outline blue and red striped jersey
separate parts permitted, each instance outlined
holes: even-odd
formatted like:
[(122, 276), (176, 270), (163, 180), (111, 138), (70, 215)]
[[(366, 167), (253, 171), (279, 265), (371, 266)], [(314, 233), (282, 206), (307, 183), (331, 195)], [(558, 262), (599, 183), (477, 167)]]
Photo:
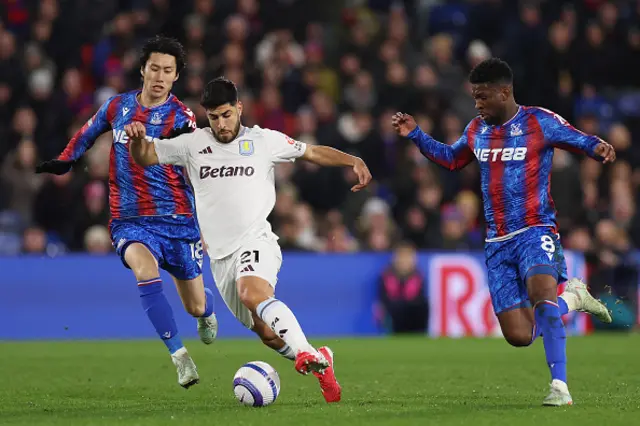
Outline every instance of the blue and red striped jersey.
[(75, 161), (91, 148), (98, 137), (109, 130), (113, 131), (113, 142), (110, 155), (109, 186), (109, 202), (112, 219), (142, 216), (182, 215), (192, 215), (195, 209), (193, 192), (185, 177), (185, 172), (182, 167), (170, 165), (156, 165), (144, 168), (135, 163), (129, 152), (128, 145), (128, 138), (124, 130), (125, 125), (134, 121), (145, 123), (147, 136), (154, 138), (169, 135), (172, 130), (185, 127), (191, 131), (195, 130), (196, 126), (194, 114), (171, 93), (165, 103), (149, 108), (143, 107), (137, 100), (138, 91), (132, 91), (111, 97), (74, 136), (60, 156), (60, 160)]
[(593, 150), (602, 141), (598, 137), (586, 134), (578, 130), (557, 114), (542, 108), (521, 106), (513, 118), (499, 127), (488, 125), (479, 117), (474, 118), (466, 127), (462, 136), (450, 146), (436, 141), (417, 127), (408, 136), (417, 145), (424, 156), (439, 165), (450, 170), (460, 169), (476, 158), (480, 166), (484, 213), (487, 224), (487, 240), (504, 237), (516, 231), (533, 226), (551, 226), (556, 228), (556, 212), (550, 191), (550, 180), (554, 147), (574, 152), (582, 152), (595, 159), (602, 160)]

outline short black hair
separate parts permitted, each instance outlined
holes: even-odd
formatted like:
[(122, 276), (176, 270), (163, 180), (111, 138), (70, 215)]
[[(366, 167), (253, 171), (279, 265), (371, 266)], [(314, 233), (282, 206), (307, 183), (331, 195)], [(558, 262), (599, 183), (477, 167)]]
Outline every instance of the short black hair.
[(152, 53), (159, 53), (174, 56), (176, 63), (176, 71), (178, 74), (186, 67), (186, 54), (183, 45), (176, 39), (160, 35), (156, 35), (156, 36), (147, 40), (143, 46), (140, 58), (140, 66), (144, 69), (148, 60)]
[(476, 65), (471, 71), (469, 75), (469, 80), (471, 84), (484, 84), (488, 83), (493, 84), (513, 84), (513, 73), (510, 66), (504, 61), (499, 58), (494, 57), (485, 60)]
[(202, 95), (200, 104), (206, 109), (213, 109), (228, 103), (233, 106), (238, 102), (238, 95), (237, 88), (234, 82), (224, 77), (217, 77), (206, 84)]

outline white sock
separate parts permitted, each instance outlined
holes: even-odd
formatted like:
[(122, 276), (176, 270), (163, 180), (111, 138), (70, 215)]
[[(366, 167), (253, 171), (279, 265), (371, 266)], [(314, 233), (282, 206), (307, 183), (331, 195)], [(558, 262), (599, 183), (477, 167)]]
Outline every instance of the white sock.
[(273, 298), (269, 298), (259, 304), (256, 310), (257, 315), (293, 350), (295, 354), (301, 351), (310, 351), (315, 352), (315, 350), (308, 342), (293, 312), (280, 300)]
[(277, 350), (278, 353), (285, 358), (291, 360), (295, 360), (296, 356), (296, 354), (291, 347), (287, 344), (286, 343), (283, 347)]
[(574, 294), (569, 292), (563, 292), (559, 297), (563, 299), (566, 303), (568, 308), (568, 312), (570, 312), (575, 311), (579, 304), (578, 296)]

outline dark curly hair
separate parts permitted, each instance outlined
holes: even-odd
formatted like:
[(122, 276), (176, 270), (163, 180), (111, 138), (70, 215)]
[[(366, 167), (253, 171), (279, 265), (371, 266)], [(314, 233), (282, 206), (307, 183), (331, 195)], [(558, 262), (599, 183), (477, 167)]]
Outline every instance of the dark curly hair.
[(509, 65), (503, 60), (494, 57), (481, 62), (472, 69), (469, 75), (469, 81), (473, 84), (483, 84), (487, 83), (498, 84), (513, 84), (513, 73)]

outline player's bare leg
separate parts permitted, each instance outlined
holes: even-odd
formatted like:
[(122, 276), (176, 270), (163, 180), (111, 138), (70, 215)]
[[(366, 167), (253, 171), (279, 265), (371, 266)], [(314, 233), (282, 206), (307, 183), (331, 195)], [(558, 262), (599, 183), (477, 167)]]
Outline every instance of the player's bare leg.
[(534, 337), (536, 333), (542, 334), (546, 358), (552, 377), (550, 393), (543, 401), (543, 405), (554, 406), (571, 405), (573, 402), (567, 386), (566, 331), (561, 317), (562, 312), (558, 303), (557, 292), (557, 282), (556, 277), (542, 273), (529, 276), (526, 280), (528, 294), (534, 310), (535, 326), (540, 331), (534, 331)]
[[(328, 402), (338, 402), (341, 398), (341, 388), (336, 379), (333, 367), (333, 353), (329, 347), (322, 347), (316, 350), (309, 344), (297, 320), (289, 308), (282, 302), (274, 298), (273, 287), (264, 279), (254, 276), (244, 276), (237, 280), (238, 293), (242, 302), (252, 313), (254, 323), (252, 330), (258, 334), (265, 345), (276, 350), (284, 356), (295, 361), (295, 367), (297, 371), (303, 374), (313, 373), (319, 381), (324, 398)], [(290, 351), (290, 356), (285, 355)]]
[(213, 311), (213, 293), (205, 285), (201, 274), (197, 277), (189, 280), (182, 280), (172, 277), (176, 285), (177, 290), (185, 309), (189, 314), (197, 319), (197, 329), (201, 341), (206, 344), (210, 344), (214, 342), (217, 336), (218, 330), (218, 322), (215, 314)]
[(531, 307), (523, 307), (502, 312), (497, 315), (498, 321), (503, 335), (506, 341), (511, 345), (515, 347), (522, 347), (529, 346), (535, 340), (534, 329), (535, 324), (533, 310)]
[(172, 310), (164, 294), (156, 258), (146, 246), (140, 243), (132, 243), (125, 250), (124, 257), (127, 264), (132, 270), (137, 279), (142, 306), (157, 332), (169, 350), (172, 360), (178, 371), (178, 381), (181, 386), (187, 388), (199, 382), (199, 377), (194, 363), (180, 339)]

